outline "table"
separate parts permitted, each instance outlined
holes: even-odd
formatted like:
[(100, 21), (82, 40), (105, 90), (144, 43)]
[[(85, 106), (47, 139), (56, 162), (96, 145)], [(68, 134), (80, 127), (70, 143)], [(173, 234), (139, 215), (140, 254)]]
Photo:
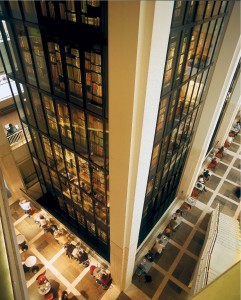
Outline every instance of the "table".
[(50, 291), (51, 287), (51, 286), (50, 282), (47, 282), (41, 285), (40, 286), (38, 289), (39, 294), (44, 295), (45, 295)]
[(144, 257), (143, 258), (140, 264), (141, 265), (143, 265), (141, 266), (145, 268), (144, 269), (145, 273), (148, 273), (151, 268), (152, 264), (149, 260)]
[(38, 259), (34, 256), (30, 256), (26, 259), (25, 264), (26, 266), (30, 268), (34, 266), (36, 264), (37, 260)]
[(157, 237), (156, 241), (161, 241), (164, 246), (166, 246), (169, 240), (169, 238), (167, 236), (163, 235), (162, 234), (159, 238)]
[(194, 199), (190, 197), (191, 198), (187, 198), (185, 201), (185, 203), (189, 204), (191, 206), (195, 206), (197, 201), (197, 200)]
[(22, 234), (18, 234), (16, 237), (18, 245), (24, 244), (25, 242), (25, 238)]

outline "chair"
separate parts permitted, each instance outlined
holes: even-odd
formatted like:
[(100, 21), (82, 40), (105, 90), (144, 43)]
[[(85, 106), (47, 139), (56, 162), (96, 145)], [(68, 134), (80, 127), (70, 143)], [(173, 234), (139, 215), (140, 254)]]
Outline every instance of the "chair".
[(49, 294), (44, 295), (44, 300), (51, 300), (55, 297), (54, 296), (52, 292), (47, 293)]

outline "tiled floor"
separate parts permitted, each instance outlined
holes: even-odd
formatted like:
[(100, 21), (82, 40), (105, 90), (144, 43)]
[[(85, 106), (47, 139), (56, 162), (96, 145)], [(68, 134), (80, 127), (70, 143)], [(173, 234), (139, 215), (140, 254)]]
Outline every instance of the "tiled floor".
[[(169, 299), (176, 300), (184, 300), (188, 299), (188, 294), (190, 290), (190, 283), (192, 279), (193, 273), (205, 239), (205, 234), (210, 216), (211, 210), (215, 208), (217, 203), (220, 203), (220, 212), (238, 220), (240, 213), (240, 201), (235, 195), (235, 188), (240, 185), (240, 171), (241, 166), (240, 157), (240, 133), (234, 140), (230, 148), (216, 167), (215, 174), (211, 176), (209, 180), (206, 184), (207, 192), (203, 192), (199, 194), (197, 203), (184, 217), (184, 219), (176, 232), (172, 235), (170, 240), (162, 254), (155, 258), (152, 268), (148, 275), (158, 276), (160, 283), (158, 287), (153, 284), (143, 282), (146, 280), (139, 281), (135, 274), (133, 277), (133, 285), (150, 298), (146, 299), (165, 300)], [(153, 268), (159, 272), (154, 273)], [(147, 286), (151, 287), (152, 293), (148, 287)], [(128, 296), (128, 288), (126, 293)], [(157, 282), (157, 277), (154, 281)]]

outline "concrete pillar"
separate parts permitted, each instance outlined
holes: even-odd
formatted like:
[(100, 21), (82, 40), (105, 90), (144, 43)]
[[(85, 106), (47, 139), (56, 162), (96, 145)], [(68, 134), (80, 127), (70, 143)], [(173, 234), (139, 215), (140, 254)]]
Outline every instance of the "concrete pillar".
[(22, 191), (21, 193), (20, 188), (25, 190), (24, 184), (22, 180), (22, 178), (13, 156), (10, 145), (6, 137), (4, 130), (2, 126), (0, 126), (0, 168), (3, 174), (3, 176), (13, 197), (15, 200), (19, 199), (22, 195)]
[(110, 151), (110, 195), (111, 199), (110, 208), (110, 248), (111, 270), (114, 282), (120, 290), (124, 290), (130, 285), (133, 273), (144, 200), (151, 156), (163, 75), (174, 1), (110, 1), (108, 9), (109, 40), (109, 105)]
[(191, 194), (191, 192), (195, 183), (197, 174), (199, 173), (217, 122), (234, 73), (239, 59), (240, 59), (240, 26), (236, 25), (240, 23), (240, 2), (236, 1), (234, 5), (224, 37), (212, 77), (210, 85), (207, 93), (206, 98), (195, 135), (192, 146), (179, 187), (178, 193), (181, 198)]

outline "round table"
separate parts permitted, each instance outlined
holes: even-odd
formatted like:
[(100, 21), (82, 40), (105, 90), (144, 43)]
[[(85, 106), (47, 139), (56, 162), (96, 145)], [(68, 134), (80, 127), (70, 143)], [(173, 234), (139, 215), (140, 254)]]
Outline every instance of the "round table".
[(45, 295), (50, 291), (51, 287), (51, 286), (50, 282), (46, 282), (46, 283), (39, 286), (38, 290), (39, 294), (44, 295)]
[(25, 264), (26, 266), (30, 268), (34, 266), (36, 264), (37, 260), (38, 259), (34, 256), (30, 256), (26, 259)]
[(18, 234), (20, 235), (16, 235), (18, 236), (16, 237), (18, 245), (20, 245), (24, 243), (25, 242), (25, 238), (22, 234)]

